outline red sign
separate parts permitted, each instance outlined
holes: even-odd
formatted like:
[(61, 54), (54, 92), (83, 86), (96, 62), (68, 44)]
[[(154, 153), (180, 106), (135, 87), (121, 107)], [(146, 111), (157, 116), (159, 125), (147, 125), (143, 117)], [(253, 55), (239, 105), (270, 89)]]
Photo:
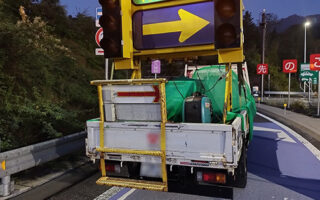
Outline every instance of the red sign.
[(296, 73), (297, 71), (297, 60), (283, 60), (283, 72), (286, 73)]
[(97, 32), (96, 31), (95, 40), (96, 42), (99, 47), (100, 47), (100, 42), (103, 37), (103, 28), (99, 28)]
[(257, 67), (257, 74), (260, 75), (267, 75), (268, 73), (268, 64), (258, 64)]
[(310, 55), (310, 70), (316, 71), (320, 71), (320, 54), (314, 54)]
[(154, 91), (142, 91), (144, 92), (140, 91), (124, 92), (117, 92), (117, 96), (120, 97), (154, 97), (153, 103), (158, 103), (160, 98), (159, 89), (159, 87), (157, 86), (153, 86)]

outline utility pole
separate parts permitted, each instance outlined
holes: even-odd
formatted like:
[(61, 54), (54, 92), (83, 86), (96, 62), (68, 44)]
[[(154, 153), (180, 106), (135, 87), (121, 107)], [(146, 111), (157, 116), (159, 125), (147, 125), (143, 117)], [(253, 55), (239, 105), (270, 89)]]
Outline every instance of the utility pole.
[[(265, 64), (265, 45), (266, 29), (266, 9), (264, 9), (262, 15), (262, 22), (261, 20), (260, 26), (262, 30), (262, 45), (261, 62), (263, 64)], [(264, 99), (263, 101), (264, 95), (264, 75), (262, 75), (261, 88), (261, 100), (263, 103)], [(268, 81), (270, 81), (270, 75), (268, 75)], [(270, 88), (269, 89), (270, 91)]]

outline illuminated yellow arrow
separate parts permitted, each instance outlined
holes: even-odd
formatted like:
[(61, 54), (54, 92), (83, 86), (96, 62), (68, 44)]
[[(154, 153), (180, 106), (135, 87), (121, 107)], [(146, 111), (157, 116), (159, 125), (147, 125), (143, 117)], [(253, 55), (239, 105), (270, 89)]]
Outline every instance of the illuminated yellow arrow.
[(202, 29), (207, 26), (210, 22), (187, 11), (181, 8), (178, 12), (179, 15), (181, 20), (169, 22), (164, 22), (160, 23), (150, 24), (143, 25), (143, 35), (150, 35), (163, 34), (177, 32), (181, 32), (179, 39), (179, 42), (182, 43), (184, 42)]

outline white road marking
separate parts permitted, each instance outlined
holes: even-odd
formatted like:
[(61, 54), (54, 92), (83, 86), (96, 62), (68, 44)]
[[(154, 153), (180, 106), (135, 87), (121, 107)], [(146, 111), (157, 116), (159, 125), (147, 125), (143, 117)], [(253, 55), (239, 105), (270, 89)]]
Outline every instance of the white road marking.
[(260, 134), (257, 136), (262, 137), (263, 137), (277, 140), (291, 143), (296, 143), (292, 138), (283, 131), (278, 129), (274, 129), (262, 127), (254, 126), (253, 130), (255, 131), (259, 131), (272, 132), (276, 134), (277, 136), (277, 138), (274, 138), (274, 135), (270, 135), (266, 134), (260, 135)]
[(105, 200), (110, 198), (122, 190), (124, 188), (117, 187), (113, 187), (109, 189), (105, 192), (100, 195), (93, 200)]
[(305, 145), (307, 149), (309, 149), (312, 154), (320, 161), (320, 150), (318, 149), (314, 146), (308, 141), (296, 132), (291, 129), (288, 127), (279, 122), (264, 115), (258, 112), (257, 111), (257, 115), (258, 115), (274, 123), (282, 128), (291, 134), (297, 139), (304, 145)]
[(118, 199), (119, 200), (124, 200), (133, 193), (136, 189), (132, 189), (130, 190)]
[[(111, 198), (117, 194), (122, 190), (125, 188), (119, 187), (111, 187), (111, 188), (94, 199), (95, 200), (106, 200)], [(117, 200), (124, 200), (133, 193), (136, 189), (132, 189), (130, 190), (118, 198)]]

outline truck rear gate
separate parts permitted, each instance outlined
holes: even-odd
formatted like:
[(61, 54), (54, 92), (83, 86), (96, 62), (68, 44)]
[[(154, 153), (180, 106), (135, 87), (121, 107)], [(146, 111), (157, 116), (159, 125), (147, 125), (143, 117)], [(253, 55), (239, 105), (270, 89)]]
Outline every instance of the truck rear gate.
[[(204, 167), (211, 167), (224, 169), (228, 167), (236, 167), (239, 155), (239, 150), (237, 146), (241, 141), (243, 136), (241, 129), (241, 120), (239, 116), (231, 125), (217, 124), (183, 123), (166, 123), (166, 153), (168, 165), (182, 165)], [(104, 142), (107, 147), (117, 149), (134, 149), (160, 151), (160, 123), (154, 122), (104, 122), (105, 131), (104, 138)], [(87, 150), (90, 153), (96, 158), (95, 151), (99, 146), (100, 142), (99, 131), (99, 121), (88, 121), (87, 124), (88, 139)], [(106, 154), (106, 159), (121, 161), (161, 163), (159, 158), (150, 158), (150, 156), (136, 156), (121, 154), (121, 157), (107, 156), (112, 154)], [(196, 162), (192, 162), (193, 160), (209, 162), (207, 166)]]
[[(246, 137), (246, 123), (242, 123), (241, 118), (246, 120), (246, 111), (243, 111), (240, 116), (233, 120), (232, 124), (192, 123), (167, 123), (167, 115), (165, 83), (166, 79), (137, 79), (135, 80), (93, 81), (92, 84), (98, 87), (100, 115), (99, 121), (95, 120), (91, 120), (87, 122), (87, 130), (88, 134), (87, 147), (87, 154), (93, 159), (100, 159), (100, 165), (102, 176), (97, 182), (97, 184), (163, 191), (168, 191), (167, 174), (167, 166), (180, 166), (197, 167), (212, 169), (222, 169), (233, 174), (241, 155), (241, 151), (243, 144), (243, 138)], [(158, 176), (162, 178), (162, 182), (137, 180), (130, 180), (126, 178), (112, 178), (106, 176), (106, 164), (108, 160), (113, 161), (128, 162), (137, 162), (142, 163), (144, 167), (147, 163), (160, 164), (161, 168), (160, 172)], [(220, 178), (219, 174), (208, 174), (204, 173), (206, 178), (214, 176)]]

